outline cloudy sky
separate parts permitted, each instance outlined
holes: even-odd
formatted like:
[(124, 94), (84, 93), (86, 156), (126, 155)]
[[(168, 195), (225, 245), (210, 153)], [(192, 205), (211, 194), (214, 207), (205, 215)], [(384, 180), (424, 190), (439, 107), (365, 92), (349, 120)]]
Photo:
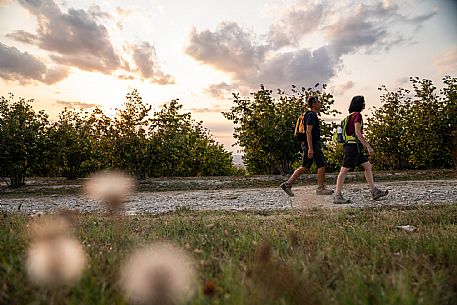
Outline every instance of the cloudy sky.
[(106, 1), (0, 0), (0, 96), (12, 92), (17, 96), (36, 99), (35, 108), (45, 110), (53, 117), (64, 108), (92, 108), (98, 106), (111, 113), (122, 104), (125, 95), (135, 87), (139, 90), (145, 101), (157, 108), (166, 101), (178, 98), (196, 119), (201, 119), (221, 143), (231, 150), (233, 125), (219, 113), (231, 108), (231, 92), (247, 93), (258, 88), (261, 83), (272, 89), (281, 88), (287, 91), (292, 84), (308, 87), (318, 82), (328, 84), (336, 99), (336, 107), (344, 112), (351, 97), (357, 94), (365, 94), (369, 106), (379, 105), (377, 86), (384, 84), (393, 89), (406, 85), (409, 76), (417, 76), (431, 79), (438, 83), (444, 75), (457, 76), (457, 0), (373, 0), (361, 1), (341, 0), (337, 1), (289, 0), (192, 0)]

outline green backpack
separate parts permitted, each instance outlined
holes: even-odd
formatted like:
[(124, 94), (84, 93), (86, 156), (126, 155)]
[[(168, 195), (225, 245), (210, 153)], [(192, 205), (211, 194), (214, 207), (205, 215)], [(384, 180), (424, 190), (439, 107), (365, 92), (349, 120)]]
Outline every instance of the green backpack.
[(349, 119), (352, 115), (354, 113), (350, 113), (347, 117), (345, 117), (337, 127), (337, 128), (334, 133), (333, 137), (335, 142), (340, 144), (344, 144), (349, 143), (353, 144), (357, 143), (358, 139), (355, 135), (349, 136), (347, 134), (347, 125), (349, 121)]

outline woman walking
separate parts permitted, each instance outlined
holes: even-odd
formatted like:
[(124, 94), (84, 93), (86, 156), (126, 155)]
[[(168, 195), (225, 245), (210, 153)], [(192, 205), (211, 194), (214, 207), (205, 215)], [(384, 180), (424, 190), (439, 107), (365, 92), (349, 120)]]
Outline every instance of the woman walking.
[(350, 200), (344, 198), (342, 194), (342, 189), (347, 173), (352, 169), (360, 165), (364, 170), (364, 174), (367, 182), (370, 188), (373, 200), (377, 200), (382, 197), (388, 194), (387, 190), (383, 191), (375, 186), (373, 178), (372, 166), (363, 150), (364, 146), (367, 150), (369, 156), (374, 155), (374, 151), (365, 138), (363, 134), (363, 119), (361, 113), (365, 108), (365, 101), (363, 96), (355, 96), (352, 100), (349, 109), (350, 116), (349, 116), (345, 132), (346, 132), (346, 141), (344, 145), (344, 154), (343, 163), (337, 179), (336, 193), (334, 199), (334, 204), (345, 204), (350, 203)]

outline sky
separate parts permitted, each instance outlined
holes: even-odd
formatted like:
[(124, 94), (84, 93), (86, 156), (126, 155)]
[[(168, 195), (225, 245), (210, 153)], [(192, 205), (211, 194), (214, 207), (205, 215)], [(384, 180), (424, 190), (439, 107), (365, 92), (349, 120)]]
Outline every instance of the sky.
[(365, 95), (368, 107), (380, 106), (378, 86), (385, 85), (391, 90), (408, 86), (409, 76), (431, 79), (438, 84), (445, 75), (457, 76), (457, 0), (369, 0), (363, 1), (341, 0), (336, 1), (290, 0), (233, 0), (229, 1), (201, 0), (184, 1), (172, 0), (104, 1), (0, 0), (0, 95), (6, 96), (10, 91), (16, 96), (35, 100), (34, 109), (44, 109), (53, 120), (64, 107), (79, 109), (99, 107), (111, 115), (125, 100), (125, 95), (137, 88), (144, 100), (156, 110), (166, 102), (178, 98), (183, 105), (183, 110), (191, 112), (194, 119), (203, 121), (216, 140), (235, 153), (239, 148), (233, 146), (233, 124), (220, 113), (229, 110), (233, 101), (231, 92), (239, 92), (246, 97), (262, 84), (273, 90), (280, 88), (289, 93), (292, 85), (309, 87), (317, 83), (328, 84), (327, 90), (335, 95), (335, 108), (345, 113), (352, 95)]

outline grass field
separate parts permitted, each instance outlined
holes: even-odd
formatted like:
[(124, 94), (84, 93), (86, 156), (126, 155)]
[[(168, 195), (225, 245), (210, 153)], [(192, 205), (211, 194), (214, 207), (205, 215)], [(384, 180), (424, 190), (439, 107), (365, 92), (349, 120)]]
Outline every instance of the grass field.
[[(120, 263), (134, 248), (156, 241), (171, 241), (184, 248), (192, 255), (198, 265), (199, 277), (197, 293), (189, 304), (409, 304), (457, 304), (457, 205), (431, 207), (328, 210), (322, 209), (264, 213), (240, 212), (196, 212), (185, 210), (158, 216), (148, 215), (119, 217), (93, 214), (79, 215), (73, 232), (83, 243), (89, 255), (89, 265), (80, 281), (72, 289), (37, 288), (29, 282), (24, 271), (24, 254), (29, 241), (25, 228), (30, 220), (29, 216), (4, 214), (0, 221), (0, 304), (20, 305), (29, 304), (128, 304), (117, 285)], [(417, 226), (417, 231), (410, 234), (395, 227), (406, 224)]]

